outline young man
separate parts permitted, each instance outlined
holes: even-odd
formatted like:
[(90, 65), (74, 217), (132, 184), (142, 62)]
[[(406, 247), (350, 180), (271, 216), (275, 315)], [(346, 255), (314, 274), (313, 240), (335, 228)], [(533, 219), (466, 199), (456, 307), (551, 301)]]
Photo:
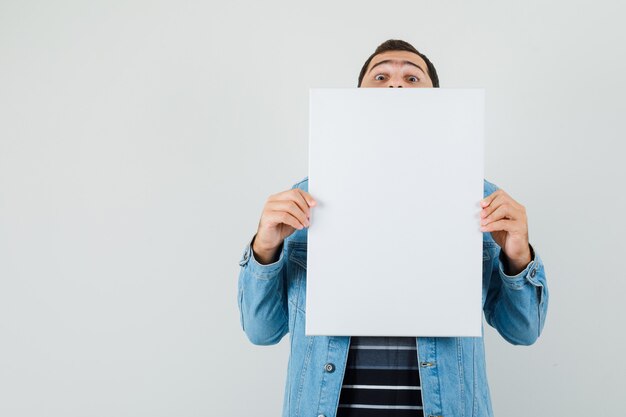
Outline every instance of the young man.
[[(265, 203), (257, 231), (244, 250), (238, 284), (238, 303), (242, 328), (251, 342), (260, 345), (277, 344), (285, 334), (290, 333), (291, 350), (288, 365), (282, 417), (409, 416), (493, 416), (486, 373), (483, 337), (407, 337), (305, 336), (306, 304), (306, 269), (307, 231), (311, 211), (316, 205), (315, 197), (308, 193), (308, 177), (289, 189), (270, 196)], [(541, 333), (547, 312), (548, 293), (543, 262), (529, 243), (525, 207), (492, 183), (485, 180), (480, 224), (483, 235), (483, 310), (487, 322), (512, 344), (527, 345), (534, 343)], [(379, 46), (365, 63), (359, 76), (358, 87), (419, 88), (436, 88), (440, 86), (436, 71), (429, 59), (403, 40), (388, 40)]]

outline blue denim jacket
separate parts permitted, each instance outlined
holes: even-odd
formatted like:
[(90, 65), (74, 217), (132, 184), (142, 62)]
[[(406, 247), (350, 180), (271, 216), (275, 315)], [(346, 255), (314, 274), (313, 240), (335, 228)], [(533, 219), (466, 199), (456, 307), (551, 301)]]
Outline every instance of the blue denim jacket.
[[(282, 417), (335, 417), (350, 344), (350, 336), (305, 336), (307, 256), (307, 228), (296, 231), (283, 242), (278, 261), (263, 266), (254, 257), (251, 248), (252, 238), (245, 248), (239, 263), (241, 267), (238, 280), (238, 302), (241, 326), (250, 341), (257, 345), (271, 345), (277, 343), (290, 332), (290, 355), (288, 363)], [(422, 383), (422, 396), (425, 416), (461, 417), (466, 416), (493, 416), (486, 371), (483, 337), (416, 337), (420, 378)], [(531, 345), (541, 334), (547, 312), (548, 296), (544, 266), (539, 256), (531, 245), (532, 260), (523, 271), (514, 276), (506, 275), (503, 268), (503, 255), (489, 232), (483, 232), (483, 309), (486, 320), (507, 341), (516, 345)], [(484, 197), (499, 188), (484, 179)], [(293, 186), (308, 191), (308, 177)]]

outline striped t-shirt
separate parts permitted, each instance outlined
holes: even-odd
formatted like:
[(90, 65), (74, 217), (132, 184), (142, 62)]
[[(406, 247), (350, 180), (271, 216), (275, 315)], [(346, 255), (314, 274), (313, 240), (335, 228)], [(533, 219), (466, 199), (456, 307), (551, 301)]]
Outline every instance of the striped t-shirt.
[(341, 390), (337, 413), (337, 417), (414, 417), (423, 416), (421, 390), (419, 375), (416, 342), (414, 337), (374, 337), (352, 336), (347, 361), (347, 365)]

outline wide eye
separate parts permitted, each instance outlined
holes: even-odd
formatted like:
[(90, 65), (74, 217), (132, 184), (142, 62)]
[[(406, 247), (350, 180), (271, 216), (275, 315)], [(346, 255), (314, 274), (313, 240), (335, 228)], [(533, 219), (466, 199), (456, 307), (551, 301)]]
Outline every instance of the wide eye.
[(413, 76), (409, 76), (408, 78), (410, 82), (417, 82), (420, 80), (417, 77)]
[[(382, 81), (384, 79), (384, 75), (383, 74), (379, 74), (375, 76), (375, 80)], [(381, 77), (383, 78), (378, 78)]]

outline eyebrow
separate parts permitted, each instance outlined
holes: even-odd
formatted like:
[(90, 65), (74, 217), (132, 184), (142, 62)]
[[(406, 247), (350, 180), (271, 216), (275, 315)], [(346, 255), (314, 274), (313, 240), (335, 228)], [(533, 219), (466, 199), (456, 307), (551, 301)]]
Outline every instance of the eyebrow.
[(404, 65), (411, 65), (418, 68), (425, 74), (427, 74), (426, 73), (423, 68), (422, 68), (418, 65), (408, 60), (398, 61), (400, 60), (391, 60), (387, 59), (389, 60), (384, 60), (379, 62), (373, 66), (372, 66), (368, 72), (368, 73), (372, 71), (375, 67), (382, 64), (391, 63), (401, 62)]

